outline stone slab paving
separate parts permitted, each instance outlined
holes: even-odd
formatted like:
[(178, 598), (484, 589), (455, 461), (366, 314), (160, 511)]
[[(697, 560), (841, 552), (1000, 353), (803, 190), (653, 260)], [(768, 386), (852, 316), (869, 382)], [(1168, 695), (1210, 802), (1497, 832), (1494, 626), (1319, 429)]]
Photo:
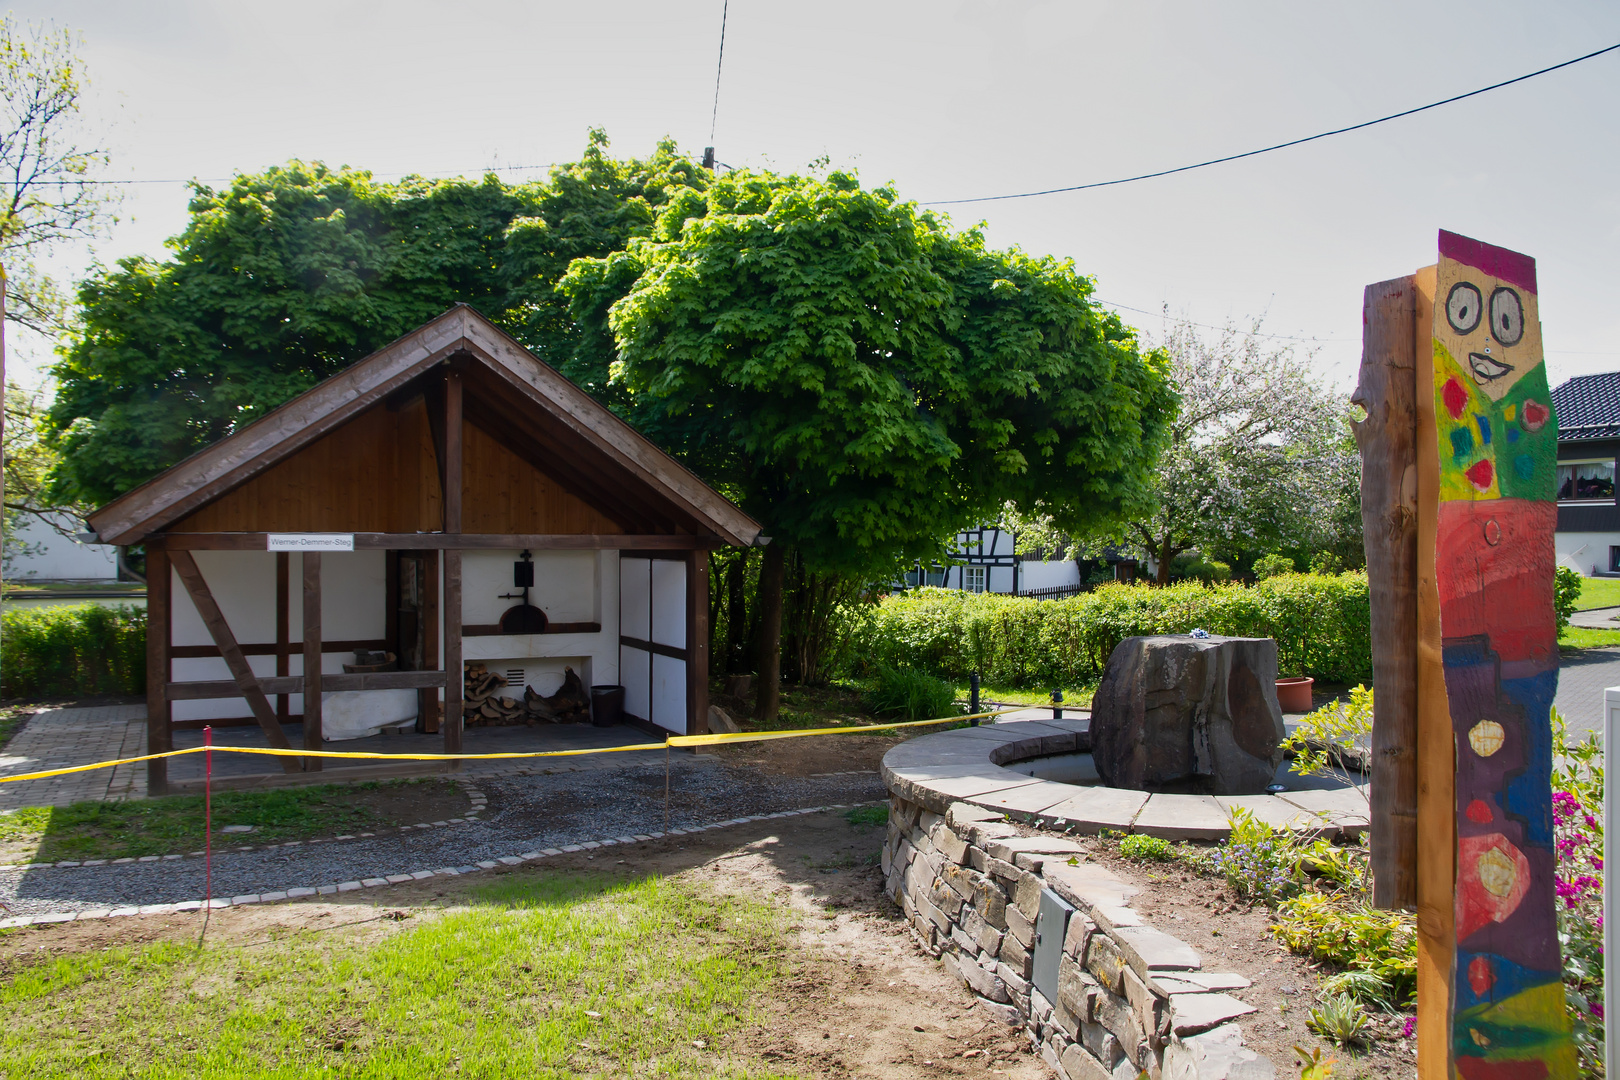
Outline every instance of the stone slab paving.
[[(32, 716), (0, 753), (0, 778), (50, 769), (137, 756), (145, 752), (145, 705), (132, 704), (79, 708), (48, 708)], [(0, 784), (0, 811), (26, 806), (62, 806), (76, 801), (136, 798), (145, 796), (145, 765), (140, 764), (73, 774), (54, 778)]]
[(1221, 840), (1231, 832), (1227, 806), (1245, 805), (1261, 819), (1278, 826), (1357, 833), (1367, 826), (1366, 800), (1359, 787), (1321, 778), (1301, 779), (1280, 769), (1278, 777), (1290, 790), (1221, 801), (1211, 796), (1143, 792), (1046, 780), (1005, 766), (1040, 756), (1084, 753), (1089, 745), (1089, 720), (1034, 716), (1030, 720), (1000, 719), (993, 726), (949, 731), (918, 737), (891, 749), (883, 759), (882, 776), (891, 791), (938, 814), (959, 800), (984, 810), (1087, 834), (1105, 830), (1132, 831), (1169, 839)]
[[(1594, 648), (1566, 654), (1561, 658), (1558, 685), (1554, 705), (1565, 720), (1572, 740), (1581, 738), (1588, 733), (1596, 733), (1601, 740), (1603, 728), (1603, 692), (1606, 688), (1620, 686), (1620, 648)], [(1620, 629), (1618, 625), (1609, 625), (1608, 629)]]

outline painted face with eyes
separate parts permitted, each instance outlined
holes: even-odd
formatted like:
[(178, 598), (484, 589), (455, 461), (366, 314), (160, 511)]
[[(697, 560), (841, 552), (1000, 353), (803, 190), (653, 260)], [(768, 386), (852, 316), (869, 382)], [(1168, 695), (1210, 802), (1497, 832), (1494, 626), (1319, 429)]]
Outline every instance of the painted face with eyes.
[(1487, 398), (1499, 402), (1522, 376), (1543, 362), (1543, 350), (1533, 261), (1517, 254), (1443, 231), (1440, 236), (1435, 328), (1436, 339)]

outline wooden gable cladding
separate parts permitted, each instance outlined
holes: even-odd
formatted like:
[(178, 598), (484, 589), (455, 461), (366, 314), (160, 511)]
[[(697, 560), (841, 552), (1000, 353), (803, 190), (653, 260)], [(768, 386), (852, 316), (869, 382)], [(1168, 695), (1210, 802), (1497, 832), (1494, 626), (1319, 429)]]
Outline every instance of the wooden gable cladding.
[(465, 425), (463, 475), (463, 531), (468, 533), (621, 534), (626, 530), (618, 523), (575, 496), (474, 422)]
[[(172, 532), (433, 532), (442, 529), (442, 497), (426, 398), (419, 397), (396, 410), (376, 406), (178, 522)], [(463, 532), (526, 534), (623, 534), (623, 526), (581, 500), (474, 422), (464, 426)]]
[(435, 531), (442, 527), (442, 501), (426, 404), (420, 398), (397, 411), (374, 406), (172, 525), (171, 532), (402, 532)]

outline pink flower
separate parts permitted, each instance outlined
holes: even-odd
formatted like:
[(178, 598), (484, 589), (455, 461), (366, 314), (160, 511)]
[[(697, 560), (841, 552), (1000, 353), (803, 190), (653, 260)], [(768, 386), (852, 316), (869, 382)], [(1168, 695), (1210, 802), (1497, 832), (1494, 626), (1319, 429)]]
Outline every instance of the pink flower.
[(1416, 1017), (1406, 1017), (1402, 1032), (1402, 1038), (1409, 1038), (1414, 1035), (1415, 1029)]

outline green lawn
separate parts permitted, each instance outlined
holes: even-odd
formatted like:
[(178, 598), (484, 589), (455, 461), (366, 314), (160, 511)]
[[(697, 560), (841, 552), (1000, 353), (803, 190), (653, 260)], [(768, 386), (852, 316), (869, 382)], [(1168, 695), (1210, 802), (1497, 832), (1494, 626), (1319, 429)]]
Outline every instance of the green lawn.
[(1605, 607), (1620, 606), (1620, 578), (1583, 578), (1582, 589), (1577, 605), (1577, 610), (1588, 610)]
[[(981, 684), (981, 701), (1028, 706), (1042, 706), (1051, 704), (1051, 689), (1017, 689)], [(1088, 707), (1096, 688), (1094, 684), (1075, 689), (1065, 688), (1062, 691), (1065, 707)], [(970, 689), (968, 684), (964, 679), (956, 684), (959, 698), (964, 701), (968, 700)]]
[[(246, 791), (224, 791), (213, 794), (212, 816), (217, 843), (266, 843), (331, 836), (461, 815), (466, 805), (465, 795), (449, 781), (430, 779)], [(82, 802), (63, 807), (24, 808), (0, 815), (0, 861), (50, 861), (118, 858), (199, 850), (203, 847), (204, 805), (202, 796), (188, 795), (122, 802)], [(217, 838), (218, 830), (229, 825), (253, 825), (253, 833)], [(435, 810), (449, 812), (439, 817), (422, 816)]]
[(1559, 635), (1559, 647), (1573, 649), (1620, 646), (1620, 630), (1595, 629), (1571, 626), (1565, 628)]
[(535, 873), (508, 876), (474, 890), (472, 907), (419, 910), (390, 934), (370, 925), (326, 930), (286, 932), (254, 947), (167, 942), (10, 963), (0, 1002), (10, 1020), (0, 1033), (0, 1076), (36, 1078), (278, 1078), (556, 1077), (571, 1076), (773, 1077), (788, 1075), (727, 1053), (727, 1035), (757, 1017), (755, 1009), (784, 965), (786, 927), (781, 913), (763, 904), (662, 879)]

